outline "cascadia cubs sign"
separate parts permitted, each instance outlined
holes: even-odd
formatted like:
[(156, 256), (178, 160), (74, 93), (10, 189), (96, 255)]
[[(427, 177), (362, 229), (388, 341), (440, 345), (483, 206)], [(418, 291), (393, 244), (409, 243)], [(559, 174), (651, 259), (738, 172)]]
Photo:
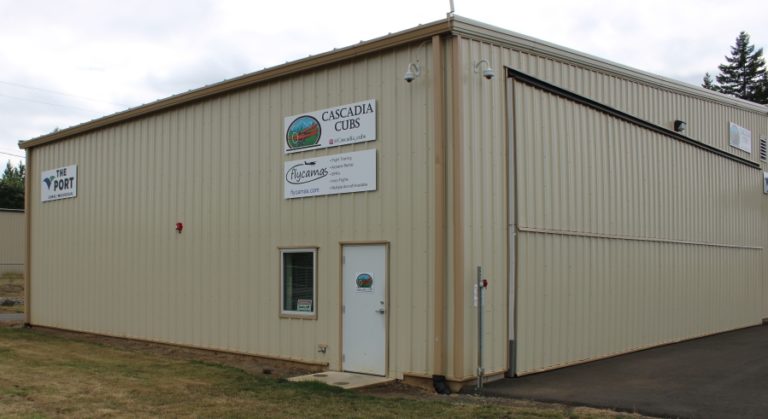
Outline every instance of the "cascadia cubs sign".
[(311, 149), (317, 149), (376, 140), (376, 104), (375, 100), (369, 100), (287, 117), (284, 120), (284, 153), (291, 153)]
[(42, 202), (57, 200), (76, 197), (77, 193), (77, 165), (72, 165), (42, 172), (41, 177), (41, 196)]

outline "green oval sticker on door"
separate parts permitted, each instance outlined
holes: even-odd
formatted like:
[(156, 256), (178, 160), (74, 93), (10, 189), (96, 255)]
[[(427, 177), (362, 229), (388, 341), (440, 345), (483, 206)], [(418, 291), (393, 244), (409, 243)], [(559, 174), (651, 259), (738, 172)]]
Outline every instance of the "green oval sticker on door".
[(365, 273), (361, 273), (357, 275), (356, 280), (357, 292), (373, 292), (373, 278), (371, 274)]

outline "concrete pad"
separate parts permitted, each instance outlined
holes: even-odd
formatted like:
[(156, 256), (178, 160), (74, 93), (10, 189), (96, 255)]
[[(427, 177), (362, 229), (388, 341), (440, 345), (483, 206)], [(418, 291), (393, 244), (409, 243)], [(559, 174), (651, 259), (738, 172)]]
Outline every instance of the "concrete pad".
[(316, 381), (346, 389), (356, 389), (384, 384), (395, 381), (394, 379), (385, 377), (346, 372), (330, 371), (324, 371), (326, 372), (316, 373), (289, 378), (288, 381), (296, 382), (309, 381)]

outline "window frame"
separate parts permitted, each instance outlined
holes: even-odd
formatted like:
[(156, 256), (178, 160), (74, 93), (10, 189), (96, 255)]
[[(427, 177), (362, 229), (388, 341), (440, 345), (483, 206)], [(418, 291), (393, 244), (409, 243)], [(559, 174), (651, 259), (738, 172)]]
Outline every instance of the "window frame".
[[(317, 319), (318, 308), (317, 306), (318, 284), (318, 254), (319, 248), (316, 246), (303, 246), (299, 247), (279, 247), (279, 294), (278, 307), (279, 317), (284, 318)], [(312, 312), (304, 312), (284, 309), (285, 287), (285, 254), (291, 253), (311, 253), (313, 261), (312, 266)]]

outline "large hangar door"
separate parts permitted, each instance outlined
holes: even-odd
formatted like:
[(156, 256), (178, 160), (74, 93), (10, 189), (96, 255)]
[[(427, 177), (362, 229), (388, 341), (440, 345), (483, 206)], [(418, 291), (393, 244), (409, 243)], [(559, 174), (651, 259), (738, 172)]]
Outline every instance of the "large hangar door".
[(761, 252), (760, 212), (752, 210), (762, 197), (762, 172), (754, 163), (627, 114), (510, 69), (508, 83), (510, 155), (510, 302), (509, 315), (514, 374), (520, 375), (554, 368), (761, 323)]

